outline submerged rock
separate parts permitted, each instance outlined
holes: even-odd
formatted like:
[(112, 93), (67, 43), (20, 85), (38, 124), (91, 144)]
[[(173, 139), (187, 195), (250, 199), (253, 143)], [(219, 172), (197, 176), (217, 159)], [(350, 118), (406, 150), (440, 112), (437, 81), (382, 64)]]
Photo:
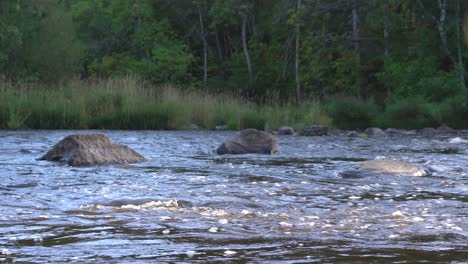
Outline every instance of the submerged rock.
[(426, 175), (426, 171), (411, 163), (402, 161), (394, 160), (370, 160), (366, 161), (360, 162), (352, 169), (339, 172), (339, 176), (343, 178), (350, 178), (354, 179), (380, 175), (392, 175), (415, 176), (421, 176)]
[(408, 135), (412, 135), (416, 134), (416, 131), (412, 130), (399, 129), (393, 128), (387, 128), (384, 132), (387, 134), (397, 134)]
[(448, 134), (456, 134), (457, 132), (456, 130), (447, 126), (441, 126), (437, 128), (437, 132), (439, 133)]
[(88, 166), (106, 164), (120, 164), (141, 162), (146, 161), (144, 157), (129, 147), (124, 145), (113, 144), (109, 138), (102, 134), (77, 134), (67, 136), (58, 143), (49, 151), (39, 160), (58, 161), (64, 162), (71, 166)]
[(193, 123), (191, 123), (188, 125), (188, 129), (191, 130), (199, 130), (200, 129), (199, 126)]
[(254, 129), (247, 129), (240, 132), (235, 136), (225, 141), (215, 152), (220, 155), (227, 154), (245, 154), (249, 153), (266, 154), (274, 154), (278, 153), (278, 148), (275, 137), (269, 133), (261, 131)]
[(363, 133), (360, 133), (356, 131), (351, 131), (347, 133), (347, 136), (350, 137), (364, 138), (368, 138), (368, 135)]
[(215, 130), (218, 131), (224, 131), (228, 130), (228, 126), (226, 125), (217, 125), (216, 127), (215, 125)]
[(420, 134), (427, 135), (432, 135), (437, 133), (437, 130), (433, 128), (424, 128), (418, 131)]
[(436, 129), (434, 128), (424, 128), (418, 131), (420, 134), (427, 135), (444, 134), (457, 134), (457, 130), (454, 129), (447, 126), (441, 126)]
[(278, 129), (278, 134), (281, 135), (293, 135), (295, 132), (293, 128), (288, 126), (283, 126)]
[(403, 161), (395, 160), (370, 160), (368, 161), (360, 162), (357, 166), (358, 169), (366, 172), (388, 174), (401, 174), (413, 176), (422, 176), (426, 174), (426, 172), (417, 166), (411, 163)]
[(368, 128), (364, 131), (364, 135), (365, 134), (370, 137), (376, 137), (385, 136), (386, 134), (383, 130), (379, 128), (374, 128)]
[(314, 126), (309, 126), (302, 129), (300, 133), (300, 135), (305, 136), (324, 136), (328, 134), (328, 127), (324, 126), (316, 125), (312, 125)]

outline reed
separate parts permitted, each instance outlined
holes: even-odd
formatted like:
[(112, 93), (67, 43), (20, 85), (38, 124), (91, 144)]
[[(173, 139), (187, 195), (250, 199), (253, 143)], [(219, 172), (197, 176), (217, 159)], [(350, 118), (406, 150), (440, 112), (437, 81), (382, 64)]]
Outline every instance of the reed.
[(331, 125), (331, 121), (323, 112), (318, 102), (310, 102), (297, 107), (293, 104), (282, 105), (276, 104), (258, 105), (234, 96), (216, 95), (206, 95), (194, 89), (169, 85), (152, 85), (138, 78), (128, 76), (124, 77), (89, 81), (74, 79), (50, 85), (30, 82), (13, 82), (0, 78), (0, 128), (5, 129), (145, 129), (171, 130), (188, 129), (190, 124), (196, 124), (202, 129), (211, 129), (218, 125), (226, 125), (231, 129), (235, 130), (247, 128), (268, 129), (276, 129), (283, 125), (288, 125), (299, 129), (306, 125), (315, 124)]

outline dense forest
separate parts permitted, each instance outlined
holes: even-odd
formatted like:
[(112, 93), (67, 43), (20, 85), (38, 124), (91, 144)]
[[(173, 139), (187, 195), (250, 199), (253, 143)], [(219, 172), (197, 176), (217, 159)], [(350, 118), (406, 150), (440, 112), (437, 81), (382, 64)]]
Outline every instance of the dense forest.
[[(57, 83), (73, 79), (85, 81), (104, 80), (129, 76), (143, 80), (148, 85), (174, 85), (183, 90), (212, 96), (227, 95), (259, 105), (273, 104), (306, 108), (313, 102), (321, 102), (321, 108), (337, 127), (356, 128), (374, 125), (413, 128), (442, 125), (464, 128), (468, 128), (468, 92), (466, 86), (468, 75), (468, 2), (461, 0), (192, 0), (0, 0), (0, 79), (3, 92), (9, 91), (9, 102), (3, 101), (3, 127), (14, 127), (10, 120), (21, 111), (12, 110), (12, 89), (21, 89), (20, 83), (39, 83), (41, 87), (60, 87)], [(70, 125), (79, 128), (100, 127), (89, 125)], [(41, 128), (47, 125), (28, 125), (33, 128)], [(68, 125), (50, 125), (61, 128)]]

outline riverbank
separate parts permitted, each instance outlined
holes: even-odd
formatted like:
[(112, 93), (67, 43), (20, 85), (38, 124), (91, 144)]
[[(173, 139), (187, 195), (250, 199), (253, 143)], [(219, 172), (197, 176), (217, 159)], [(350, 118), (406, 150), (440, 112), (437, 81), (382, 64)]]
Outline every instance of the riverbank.
[(225, 96), (205, 95), (201, 92), (168, 85), (154, 86), (132, 77), (93, 81), (73, 80), (50, 86), (27, 82), (14, 83), (3, 81), (0, 85), (0, 128), (5, 129), (146, 129), (173, 130), (188, 129), (194, 124), (201, 129), (212, 129), (219, 125), (226, 125), (228, 129), (235, 130), (247, 128), (268, 129), (276, 129), (285, 124), (289, 124), (296, 127), (302, 127), (309, 124), (331, 125), (331, 119), (327, 117), (318, 102), (309, 102), (300, 106), (275, 104), (267, 105), (257, 105), (233, 96)]
[(0, 79), (0, 129), (130, 129), (179, 130), (193, 128), (195, 124), (199, 129), (212, 129), (222, 124), (232, 131), (247, 128), (255, 128), (263, 130), (275, 130), (284, 125), (292, 126), (297, 130), (309, 125), (323, 125), (346, 129), (363, 129), (371, 126), (416, 129), (426, 127), (437, 127), (445, 125), (455, 128), (468, 128), (468, 95), (458, 95), (436, 103), (427, 101), (421, 98), (408, 98), (401, 100), (390, 100), (384, 105), (379, 105), (371, 101), (365, 101), (352, 98), (329, 98), (323, 102), (308, 101), (298, 105), (293, 103), (281, 104), (272, 99), (270, 104), (258, 105), (234, 95), (206, 95), (197, 90), (169, 85), (153, 85), (134, 77), (124, 77), (104, 80), (87, 81), (75, 79), (51, 85), (29, 82), (12, 82)]

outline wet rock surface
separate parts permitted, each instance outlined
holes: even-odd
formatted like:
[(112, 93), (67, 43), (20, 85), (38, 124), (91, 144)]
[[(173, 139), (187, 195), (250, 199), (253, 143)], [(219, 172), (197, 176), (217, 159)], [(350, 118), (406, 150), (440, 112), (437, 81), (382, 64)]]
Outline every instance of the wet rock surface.
[(88, 166), (108, 164), (121, 164), (141, 162), (145, 161), (144, 157), (129, 147), (124, 145), (113, 144), (109, 138), (102, 134), (74, 134), (66, 137), (58, 143), (49, 151), (39, 159), (41, 160), (56, 161), (63, 162), (71, 166)]
[(250, 153), (265, 154), (274, 154), (278, 153), (278, 147), (276, 142), (276, 138), (272, 134), (254, 129), (247, 129), (242, 131), (241, 131), (235, 136), (225, 141), (221, 146), (217, 148), (216, 153), (220, 155), (229, 154), (246, 154)]
[(293, 135), (295, 132), (294, 128), (287, 126), (283, 126), (278, 129), (278, 135)]
[(393, 160), (370, 160), (362, 162), (357, 165), (358, 169), (373, 173), (392, 174), (404, 175), (415, 176), (422, 176), (426, 174), (424, 170), (413, 164), (405, 161)]
[(367, 128), (363, 133), (367, 135), (368, 136), (373, 137), (377, 137), (386, 136), (386, 134), (382, 129), (378, 128)]

